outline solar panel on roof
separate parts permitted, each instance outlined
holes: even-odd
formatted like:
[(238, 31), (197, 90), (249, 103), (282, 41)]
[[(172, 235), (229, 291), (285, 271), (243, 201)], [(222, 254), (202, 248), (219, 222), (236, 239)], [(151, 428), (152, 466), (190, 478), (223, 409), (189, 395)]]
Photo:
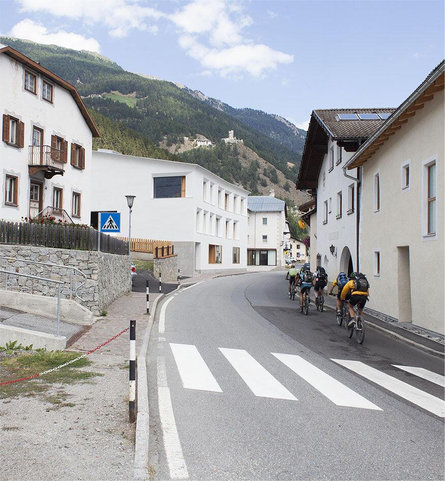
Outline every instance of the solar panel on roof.
[(391, 113), (380, 113), (378, 114), (381, 119), (384, 120), (388, 119), (391, 115)]
[(359, 118), (362, 120), (380, 120), (380, 117), (375, 113), (358, 113)]
[(342, 114), (338, 114), (338, 120), (357, 120), (358, 118), (356, 114), (354, 113), (340, 113)]

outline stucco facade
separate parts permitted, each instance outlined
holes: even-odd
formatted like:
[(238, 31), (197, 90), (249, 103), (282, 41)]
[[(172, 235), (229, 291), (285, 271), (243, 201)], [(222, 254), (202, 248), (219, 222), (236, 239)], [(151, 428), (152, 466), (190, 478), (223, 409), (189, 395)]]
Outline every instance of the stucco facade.
[[(444, 334), (444, 270), (445, 260), (444, 231), (444, 178), (444, 94), (442, 89), (420, 109), (363, 164), (363, 178), (360, 241), (361, 249), (361, 270), (368, 275), (371, 286), (368, 306), (372, 309), (401, 321), (409, 322)], [(432, 180), (436, 195), (435, 217), (433, 226), (434, 234), (428, 233), (427, 225), (428, 213), (428, 168), (433, 165), (435, 169)]]
[[(247, 191), (225, 181), (214, 174), (198, 165), (164, 160), (122, 155), (113, 151), (93, 151), (91, 207), (92, 212), (105, 211), (116, 211), (121, 213), (121, 235), (128, 236), (129, 212), (125, 196), (129, 194), (136, 196), (132, 210), (131, 225), (131, 237), (138, 238), (165, 240), (172, 241), (178, 254), (178, 265), (182, 275), (190, 276), (196, 271), (226, 271), (246, 268), (247, 242)], [(165, 197), (156, 190), (167, 179), (179, 182), (177, 196), (173, 197)]]

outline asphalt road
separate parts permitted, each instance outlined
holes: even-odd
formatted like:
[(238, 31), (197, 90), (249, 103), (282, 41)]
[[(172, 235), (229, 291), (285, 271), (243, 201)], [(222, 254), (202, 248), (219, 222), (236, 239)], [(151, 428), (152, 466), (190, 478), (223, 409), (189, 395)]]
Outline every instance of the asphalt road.
[[(297, 303), (286, 297), (287, 284), (281, 271), (213, 279), (169, 296), (159, 307), (150, 343), (148, 362), (150, 398), (150, 464), (153, 470), (153, 479), (240, 480), (439, 480), (444, 478), (443, 387), (394, 365), (422, 368), (428, 373), (443, 375), (443, 361), (380, 332), (368, 329), (365, 344), (360, 346), (347, 338), (345, 329), (337, 326), (333, 311), (317, 313), (313, 307), (308, 317), (298, 313)], [(366, 378), (377, 375), (372, 381)]]

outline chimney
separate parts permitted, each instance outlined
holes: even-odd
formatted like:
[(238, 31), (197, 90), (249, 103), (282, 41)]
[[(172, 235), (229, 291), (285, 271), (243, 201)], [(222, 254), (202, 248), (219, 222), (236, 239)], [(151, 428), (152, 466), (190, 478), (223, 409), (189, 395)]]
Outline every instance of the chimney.
[(272, 188), (269, 192), (269, 196), (274, 197), (275, 197), (275, 190), (273, 189)]

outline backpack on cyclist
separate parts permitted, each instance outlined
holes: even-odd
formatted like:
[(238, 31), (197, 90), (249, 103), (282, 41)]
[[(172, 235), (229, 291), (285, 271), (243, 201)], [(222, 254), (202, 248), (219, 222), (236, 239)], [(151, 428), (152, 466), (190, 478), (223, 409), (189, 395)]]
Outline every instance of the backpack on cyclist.
[(313, 275), (310, 271), (306, 270), (303, 274), (303, 281), (306, 283), (312, 283), (313, 281)]
[(319, 265), (317, 272), (317, 279), (320, 281), (327, 281), (328, 276), (324, 268), (320, 266)]
[(355, 291), (366, 292), (369, 288), (369, 283), (365, 275), (361, 273), (357, 273), (354, 282), (354, 289)]
[(346, 284), (349, 280), (345, 272), (340, 272), (338, 275), (336, 280), (339, 291), (341, 291)]

